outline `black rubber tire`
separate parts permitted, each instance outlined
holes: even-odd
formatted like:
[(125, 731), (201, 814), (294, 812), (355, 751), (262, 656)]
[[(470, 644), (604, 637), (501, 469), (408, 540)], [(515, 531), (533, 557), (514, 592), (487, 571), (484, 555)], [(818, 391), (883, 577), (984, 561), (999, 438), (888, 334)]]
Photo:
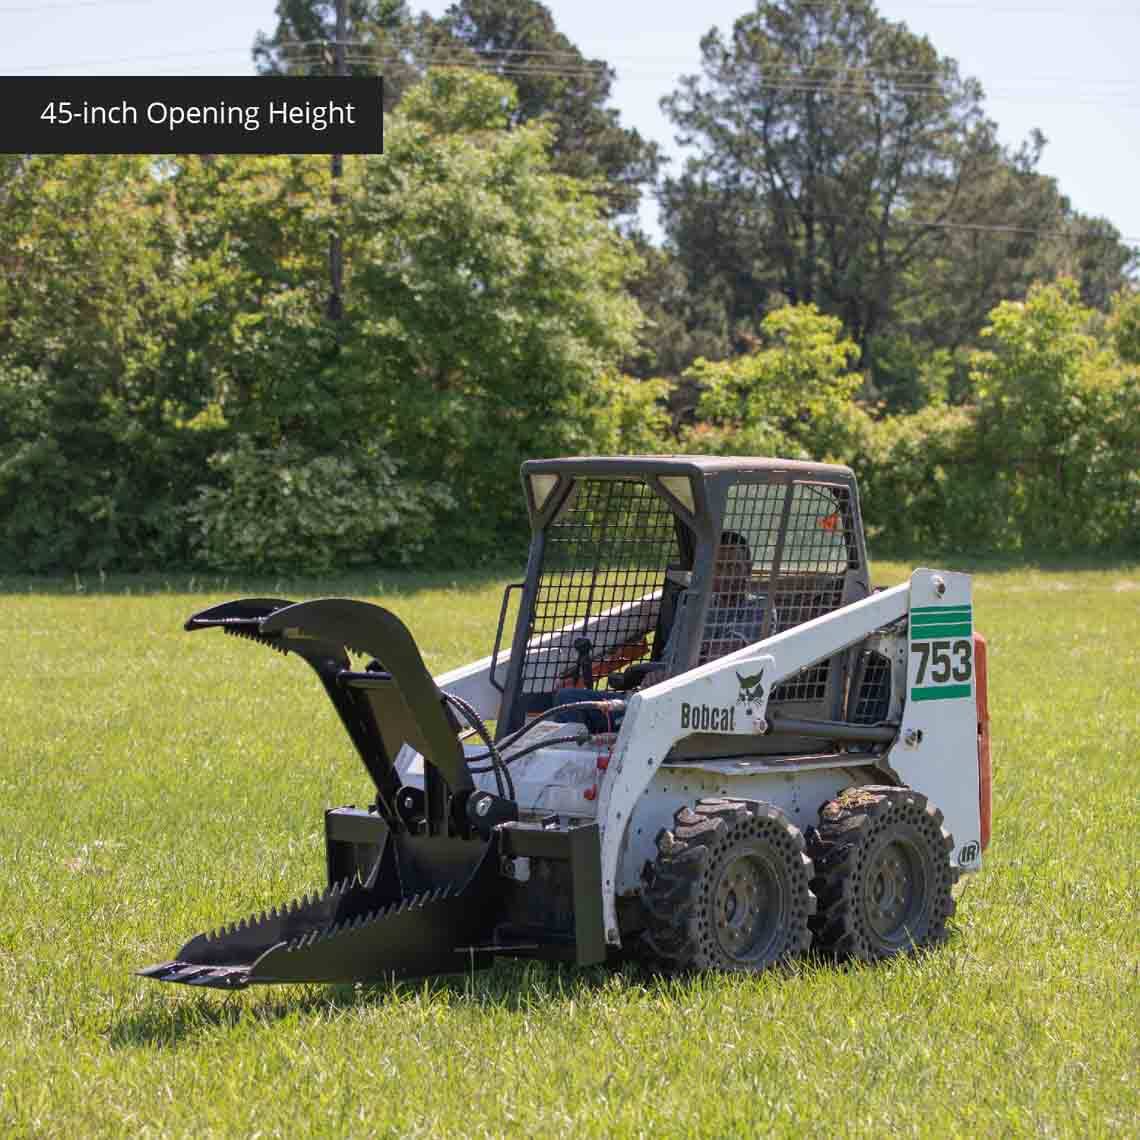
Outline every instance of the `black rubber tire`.
[(808, 950), (812, 941), (808, 920), (815, 911), (815, 898), (810, 887), (813, 871), (802, 834), (778, 808), (766, 803), (725, 799), (705, 799), (676, 811), (673, 830), (663, 829), (657, 837), (657, 859), (645, 869), (642, 898), (646, 919), (645, 941), (658, 964), (676, 970), (701, 969), (756, 972)]
[(815, 949), (827, 955), (870, 962), (943, 942), (947, 938), (946, 921), (956, 910), (951, 890), (957, 876), (949, 858), (955, 843), (943, 825), (943, 815), (922, 794), (905, 787), (865, 786), (851, 788), (821, 806), (819, 827), (808, 829), (808, 848), (816, 873), (811, 885), (818, 899), (818, 911), (811, 920)]

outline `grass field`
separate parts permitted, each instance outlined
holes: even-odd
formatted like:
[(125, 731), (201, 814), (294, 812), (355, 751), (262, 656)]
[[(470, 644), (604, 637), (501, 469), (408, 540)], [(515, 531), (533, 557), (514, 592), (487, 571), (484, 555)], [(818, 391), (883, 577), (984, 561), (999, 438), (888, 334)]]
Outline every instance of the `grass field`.
[[(1140, 566), (1094, 570), (987, 569), (975, 582), (975, 620), (990, 641), (996, 828), (984, 871), (966, 886), (944, 950), (867, 969), (808, 964), (755, 978), (702, 977), (663, 981), (635, 972), (506, 965), (484, 974), (398, 988), (270, 988), (230, 996), (140, 981), (129, 970), (171, 956), (189, 935), (322, 884), (322, 808), (366, 799), (369, 785), (321, 691), (302, 664), (219, 634), (180, 634), (180, 621), (207, 602), (267, 589), (295, 598), (343, 591), (383, 601), (408, 621), (434, 670), (488, 652), (502, 581), (386, 575), (330, 584), (88, 580), (54, 584), (0, 580), (0, 1010), (0, 1131), (6, 1136), (161, 1134), (416, 1136), (1069, 1135), (1140, 1134), (1140, 957), (1136, 767), (1140, 742)], [(876, 581), (901, 581), (905, 566), (879, 564)]]

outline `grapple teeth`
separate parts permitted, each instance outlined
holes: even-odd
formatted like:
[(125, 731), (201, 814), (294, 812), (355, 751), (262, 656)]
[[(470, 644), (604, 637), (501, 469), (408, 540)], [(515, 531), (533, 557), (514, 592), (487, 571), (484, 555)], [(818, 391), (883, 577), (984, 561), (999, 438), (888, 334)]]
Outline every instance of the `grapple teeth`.
[(224, 633), (256, 642), (278, 651), (284, 655), (288, 655), (288, 650), (278, 637), (261, 634), (256, 628), (256, 622), (253, 626), (246, 624), (249, 619), (230, 619), (229, 621), (220, 623)]

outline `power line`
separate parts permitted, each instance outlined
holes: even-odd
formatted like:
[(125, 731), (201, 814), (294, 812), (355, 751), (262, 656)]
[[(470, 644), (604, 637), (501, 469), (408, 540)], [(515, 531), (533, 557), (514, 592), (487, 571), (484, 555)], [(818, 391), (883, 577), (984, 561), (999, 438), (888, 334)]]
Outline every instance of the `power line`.
[[(560, 78), (601, 77), (610, 68), (606, 62), (586, 60), (576, 52), (533, 49), (504, 49), (475, 52), (463, 47), (433, 47), (395, 36), (374, 42), (349, 39), (296, 41), (269, 48), (290, 63), (326, 63), (321, 49), (344, 47), (355, 65), (375, 65), (413, 62), (391, 52), (419, 50), (425, 64), (457, 65), (515, 75), (537, 74)], [(882, 72), (870, 69), (814, 68), (806, 70), (795, 65), (764, 66), (750, 82), (762, 88), (807, 93), (871, 94), (881, 90), (908, 94), (939, 93), (956, 84), (969, 82), (955, 75), (932, 79), (931, 69)], [(41, 64), (11, 69), (11, 74), (75, 67), (98, 66), (194, 57), (246, 54), (246, 50), (237, 48)], [(1121, 78), (1078, 79), (1071, 77), (1042, 77), (1019, 81), (1025, 83), (1116, 85), (1133, 89), (1140, 88), (1136, 80)], [(139, 2), (143, 0), (79, 0), (75, 6)], [(643, 56), (614, 57), (649, 64), (665, 61), (666, 57)], [(665, 77), (665, 72), (650, 73), (619, 75), (619, 79)], [(1113, 92), (1093, 91), (1082, 94), (1105, 96), (1131, 93), (1123, 90)], [(915, 77), (928, 82), (898, 82)]]
[[(933, 2), (898, 5), (903, 10), (915, 11), (948, 10), (983, 11), (988, 14), (1014, 14), (1037, 15), (1045, 14), (1084, 15), (1092, 13), (1122, 11), (1121, 7), (1116, 5), (1104, 5), (1092, 7), (1086, 5), (1066, 6), (1040, 6), (1026, 7), (1004, 4), (998, 5), (966, 0), (933, 0)], [(65, 0), (67, 2), (14, 5), (0, 5), (0, 14), (15, 13), (34, 13), (49, 10), (66, 10), (133, 5), (150, 5), (154, 0)], [(799, 5), (807, 8), (825, 10), (832, 6), (827, 2), (809, 3)]]
[(151, 55), (50, 63), (9, 69), (8, 74), (19, 74), (44, 71), (57, 71), (61, 69), (77, 67), (104, 66), (145, 62), (155, 62), (172, 59), (211, 56), (248, 55), (248, 49), (232, 48), (157, 54)]
[[(947, 85), (939, 83), (921, 84), (892, 83), (888, 77), (875, 80), (814, 80), (807, 78), (770, 79), (753, 78), (749, 85), (762, 90), (783, 91), (795, 94), (845, 95), (889, 95), (910, 96), (947, 93)], [(533, 77), (579, 79), (601, 77), (603, 70), (585, 66), (565, 67), (543, 62), (514, 62), (472, 55), (459, 49), (448, 49), (444, 52), (426, 53), (421, 61), (425, 66), (459, 67), (482, 71), (506, 77)], [(1019, 100), (1058, 103), (1106, 103), (1129, 97), (1132, 90), (1076, 92), (1063, 98), (1027, 90)], [(346, 56), (348, 63), (358, 66), (380, 66), (398, 64), (411, 64), (417, 61), (394, 55), (364, 54), (358, 50)], [(295, 65), (319, 65), (326, 61), (319, 53), (307, 54), (284, 54), (283, 62)], [(1018, 101), (1017, 88), (991, 90), (986, 96), (995, 100)], [(664, 73), (643, 75), (620, 75), (622, 79), (659, 79)], [(1140, 84), (1132, 83), (1132, 87), (1140, 92)]]
[[(692, 57), (613, 53), (606, 61), (589, 59), (572, 50), (503, 48), (499, 49), (475, 49), (459, 44), (453, 46), (424, 44), (421, 40), (397, 34), (372, 41), (347, 39), (343, 41), (345, 48), (366, 51), (419, 51), (429, 60), (436, 56), (451, 56), (468, 59), (475, 57), (485, 60), (503, 59), (512, 63), (518, 56), (556, 63), (564, 59), (566, 70), (576, 72), (583, 69), (602, 71), (610, 67), (609, 60), (627, 60), (635, 63), (662, 64), (673, 62), (692, 63)], [(856, 82), (905, 79), (926, 86), (939, 86), (954, 82), (968, 83), (973, 77), (963, 77), (959, 74), (939, 75), (939, 68), (901, 69), (884, 70), (871, 67), (835, 67), (813, 66), (806, 68), (798, 64), (765, 64), (752, 60), (745, 60), (768, 76), (783, 75), (812, 82), (828, 82), (828, 76), (852, 76)], [(1134, 77), (1100, 77), (1088, 80), (1069, 76), (1036, 76), (1023, 79), (1026, 83), (1081, 83), (1140, 85)], [(271, 46), (269, 50), (279, 52), (337, 46), (337, 39), (293, 41)]]
[[(1018, 14), (1084, 15), (1097, 12), (1118, 12), (1123, 10), (1122, 5), (1110, 5), (1088, 6), (1079, 3), (1072, 6), (1053, 5), (1049, 6), (1025, 6), (1006, 4), (992, 4), (979, 0), (925, 0), (921, 3), (903, 3), (892, 6), (904, 11), (957, 10), (974, 11), (981, 10), (988, 14)], [(800, 7), (815, 9), (827, 9), (833, 6), (828, 0), (801, 0)]]
[[(1076, 236), (1071, 230), (1047, 229), (999, 223), (976, 223), (920, 219), (891, 218), (887, 227), (897, 226), (983, 233), (989, 232), (1021, 235), (1025, 236), (1069, 238)], [(1140, 246), (1140, 236), (1117, 235), (1115, 240), (1122, 244)], [(816, 215), (815, 220), (821, 222), (849, 221), (849, 217), (841, 215)], [(664, 193), (650, 188), (645, 193), (659, 202), (663, 202)]]
[(64, 3), (43, 3), (34, 5), (0, 6), (0, 14), (33, 12), (37, 13), (49, 10), (66, 10), (84, 8), (95, 8), (116, 5), (131, 5), (150, 4), (153, 0), (70, 0)]
[[(404, 50), (418, 54), (424, 64), (451, 64), (518, 74), (541, 74), (570, 79), (604, 75), (611, 65), (586, 59), (573, 52), (530, 49), (485, 49), (475, 52), (462, 46), (436, 47), (394, 37), (377, 41), (345, 40), (344, 45), (356, 65), (411, 62), (391, 53)], [(765, 88), (859, 94), (887, 90), (908, 94), (939, 93), (972, 81), (956, 74), (939, 76), (934, 68), (884, 71), (867, 68), (803, 68), (797, 65), (769, 65), (757, 67), (759, 74), (749, 82)], [(337, 45), (336, 39), (285, 43), (271, 48), (288, 62), (320, 62), (320, 50)], [(1017, 81), (1031, 90), (1033, 83), (1074, 86), (1083, 83), (1102, 87), (1107, 84), (1140, 90), (1140, 84), (1135, 79), (1119, 78), (1080, 79), (1072, 77), (1042, 76)], [(669, 57), (613, 56), (650, 64), (664, 61)], [(624, 72), (618, 78), (666, 77), (665, 71), (639, 76)], [(1103, 95), (1127, 95), (1129, 91), (1088, 93)]]

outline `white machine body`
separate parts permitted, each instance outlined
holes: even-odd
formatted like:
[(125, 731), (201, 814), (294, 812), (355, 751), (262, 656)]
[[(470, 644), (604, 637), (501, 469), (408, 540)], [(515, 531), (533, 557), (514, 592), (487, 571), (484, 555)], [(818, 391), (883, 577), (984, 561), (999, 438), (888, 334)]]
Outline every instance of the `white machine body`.
[[(715, 795), (774, 803), (802, 830), (814, 825), (820, 805), (849, 786), (872, 783), (906, 784), (939, 806), (955, 842), (950, 862), (964, 873), (981, 867), (981, 826), (978, 724), (973, 655), (971, 582), (966, 574), (918, 568), (906, 583), (887, 589), (632, 694), (618, 733), (591, 734), (585, 725), (545, 723), (525, 740), (528, 747), (542, 739), (575, 735), (578, 740), (532, 751), (511, 767), (520, 811), (599, 823), (604, 919), (607, 943), (620, 946), (617, 900), (638, 893), (644, 864), (653, 858), (655, 838), (680, 805)], [(784, 756), (748, 745), (770, 733), (768, 697), (776, 686), (818, 662), (856, 645), (874, 648), (891, 662), (891, 696), (887, 723), (894, 740), (873, 752), (853, 750)], [(497, 715), (500, 693), (491, 682), (491, 657), (435, 677), (440, 688), (460, 695), (488, 719)], [(397, 761), (406, 782), (422, 779), (422, 759), (409, 748)], [(693, 756), (677, 746), (697, 736), (705, 745)], [(493, 790), (493, 775), (478, 775), (478, 786)]]

